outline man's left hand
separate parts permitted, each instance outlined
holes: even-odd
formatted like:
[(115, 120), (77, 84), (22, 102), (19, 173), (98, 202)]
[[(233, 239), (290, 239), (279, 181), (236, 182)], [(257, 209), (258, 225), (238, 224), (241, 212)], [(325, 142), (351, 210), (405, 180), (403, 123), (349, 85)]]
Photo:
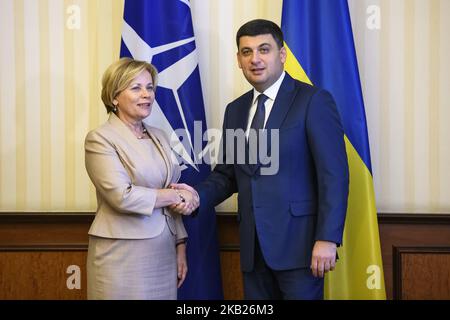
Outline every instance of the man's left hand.
[(312, 253), (311, 269), (314, 276), (323, 278), (326, 272), (334, 270), (336, 261), (336, 243), (327, 241), (319, 240), (315, 242)]

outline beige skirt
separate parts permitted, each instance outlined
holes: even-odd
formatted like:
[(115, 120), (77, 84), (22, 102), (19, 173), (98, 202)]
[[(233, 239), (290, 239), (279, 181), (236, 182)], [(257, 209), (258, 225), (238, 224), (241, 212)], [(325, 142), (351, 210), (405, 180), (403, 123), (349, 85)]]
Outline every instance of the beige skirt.
[(87, 296), (89, 300), (108, 299), (113, 300), (117, 299), (126, 300), (130, 299), (139, 300), (177, 300), (177, 272), (175, 238), (166, 224), (164, 230), (159, 236), (149, 239), (114, 239), (89, 236), (89, 243), (87, 263)]

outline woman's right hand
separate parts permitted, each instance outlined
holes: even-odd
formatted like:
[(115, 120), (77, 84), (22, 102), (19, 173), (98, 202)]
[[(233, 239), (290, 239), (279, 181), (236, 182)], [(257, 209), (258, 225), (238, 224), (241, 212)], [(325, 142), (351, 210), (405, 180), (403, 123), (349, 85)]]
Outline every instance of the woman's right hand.
[(191, 186), (184, 184), (171, 184), (170, 187), (176, 190), (179, 194), (180, 198), (184, 199), (184, 202), (182, 201), (176, 204), (169, 206), (169, 209), (173, 212), (184, 215), (189, 215), (199, 207), (199, 197), (196, 191)]

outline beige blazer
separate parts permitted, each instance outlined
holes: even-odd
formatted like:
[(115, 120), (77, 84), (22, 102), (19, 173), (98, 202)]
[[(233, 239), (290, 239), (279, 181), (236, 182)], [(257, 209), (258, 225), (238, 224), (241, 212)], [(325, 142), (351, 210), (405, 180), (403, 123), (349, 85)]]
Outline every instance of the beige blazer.
[[(85, 164), (89, 177), (95, 186), (98, 206), (95, 218), (88, 233), (100, 237), (126, 239), (142, 239), (155, 237), (162, 233), (166, 220), (172, 233), (176, 235), (177, 240), (188, 237), (180, 215), (172, 216), (170, 212), (163, 208), (154, 208), (156, 200), (156, 190), (162, 187), (155, 184), (157, 170), (162, 170), (152, 163), (151, 158), (143, 145), (117, 116), (112, 112), (107, 122), (98, 128), (88, 133), (85, 142)], [(164, 187), (179, 180), (180, 175), (180, 166), (172, 160), (169, 143), (163, 131), (146, 125), (146, 128), (162, 156), (168, 173)]]

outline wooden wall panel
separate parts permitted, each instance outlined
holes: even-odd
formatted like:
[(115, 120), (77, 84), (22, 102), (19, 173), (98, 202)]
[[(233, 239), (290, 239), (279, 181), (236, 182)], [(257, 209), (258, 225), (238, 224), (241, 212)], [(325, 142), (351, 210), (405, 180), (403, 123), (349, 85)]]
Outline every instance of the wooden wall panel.
[[(0, 218), (0, 299), (86, 299), (86, 260), (88, 240), (87, 232), (94, 216), (92, 213), (1, 213)], [(68, 266), (78, 266), (80, 270), (80, 288), (69, 289), (66, 282), (76, 271), (68, 270), (72, 273), (67, 273)]]
[(86, 299), (86, 270), (85, 266), (86, 260), (87, 247), (83, 247), (54, 246), (52, 247), (23, 247), (15, 249), (11, 247), (5, 248), (0, 248), (0, 299), (33, 299), (37, 300), (52, 299)]
[(221, 269), (224, 297), (227, 300), (239, 300), (243, 299), (242, 275), (240, 269), (239, 237), (237, 215), (234, 213), (220, 213), (218, 216), (218, 234), (220, 249)]
[[(52, 213), (48, 214), (34, 213), (7, 214), (0, 215), (0, 299), (85, 299), (85, 269), (86, 251), (88, 239), (87, 232), (94, 216), (92, 213)], [(389, 299), (415, 299), (419, 298), (432, 299), (449, 299), (450, 277), (450, 256), (445, 248), (450, 248), (450, 215), (408, 215), (380, 214), (379, 219), (380, 234), (387, 295)], [(238, 224), (235, 213), (219, 213), (218, 218), (218, 234), (221, 253), (221, 260), (224, 295), (226, 299), (243, 299), (242, 278), (240, 270)], [(81, 290), (68, 290), (64, 283), (69, 275), (64, 272), (71, 264), (81, 266)], [(436, 247), (444, 250), (445, 254), (435, 252)], [(439, 269), (432, 269), (438, 265)]]
[(404, 300), (450, 300), (450, 247), (397, 247), (394, 251), (394, 264), (395, 276), (394, 283), (396, 284), (394, 292), (395, 299)]
[(224, 300), (238, 300), (243, 299), (242, 274), (241, 276), (240, 265), (239, 249), (235, 250), (221, 250), (221, 258), (222, 280), (224, 292)]
[(88, 231), (94, 217), (92, 213), (22, 213), (16, 214), (0, 213), (0, 246), (4, 245), (8, 246), (16, 244), (22, 246), (32, 244), (87, 244), (88, 240)]
[[(398, 274), (400, 269), (394, 266), (394, 258), (396, 255), (395, 251), (398, 248), (405, 248), (410, 247), (421, 248), (421, 250), (430, 250), (435, 247), (450, 247), (450, 215), (416, 214), (381, 214), (379, 217), (379, 224), (381, 245), (387, 297), (389, 299), (398, 299), (402, 297), (396, 294), (401, 291), (402, 281), (395, 281), (402, 278)], [(424, 291), (422, 295), (429, 296), (435, 296), (436, 293), (429, 291)], [(449, 281), (449, 279), (444, 278), (439, 281)], [(409, 269), (403, 269), (404, 272), (409, 272)]]

